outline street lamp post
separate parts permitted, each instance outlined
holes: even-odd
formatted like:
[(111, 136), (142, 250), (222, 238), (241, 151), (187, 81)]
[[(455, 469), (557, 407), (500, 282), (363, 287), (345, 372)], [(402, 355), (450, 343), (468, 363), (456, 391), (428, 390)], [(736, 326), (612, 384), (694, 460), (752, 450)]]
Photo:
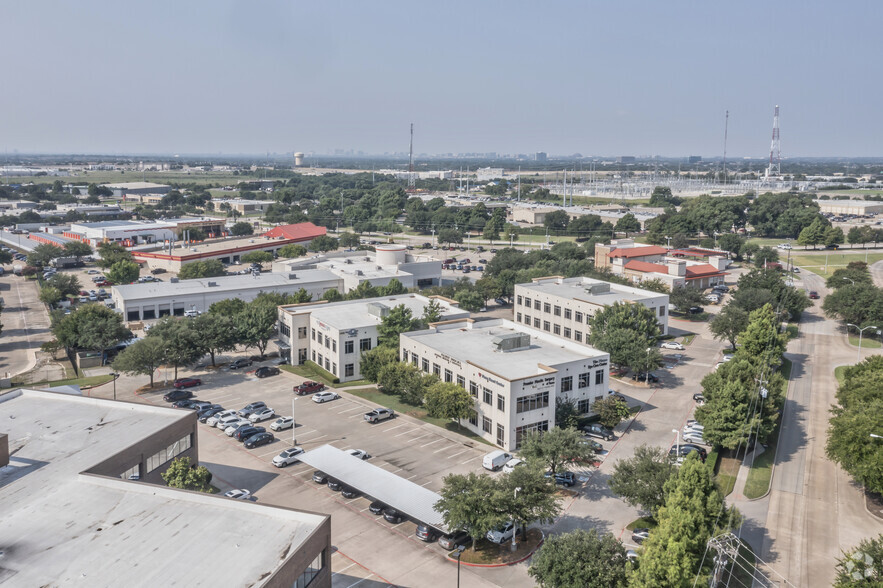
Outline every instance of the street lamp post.
[[(517, 530), (515, 520), (513, 517), (512, 524), (512, 528), (513, 534), (512, 538), (511, 551), (517, 551), (516, 540)], [(521, 488), (522, 487), (516, 487), (514, 490), (514, 499), (517, 500), (517, 495)]]
[(870, 432), (870, 437), (873, 438), (879, 439), (883, 439), (883, 436), (877, 434), (871, 433)]
[(676, 458), (680, 457), (679, 445), (680, 447), (680, 430), (678, 429), (672, 429), (672, 432), (676, 433)]
[(296, 427), (295, 412), (295, 402), (296, 398), (293, 392), (292, 394), (292, 443), (292, 447), (294, 447), (296, 443), (296, 438), (295, 431)]
[(649, 388), (650, 385), (649, 373), (650, 371), (650, 354), (652, 350), (652, 348), (648, 347), (646, 351), (647, 351), (647, 358), (648, 360), (646, 372), (646, 381)]
[(459, 588), (460, 584), (460, 563), (462, 552), (466, 549), (465, 545), (461, 545), (457, 547), (457, 559), (458, 563), (457, 568), (457, 584), (458, 588)]
[(862, 343), (863, 331), (867, 329), (877, 329), (877, 326), (867, 326), (863, 328), (859, 328), (859, 326), (851, 323), (847, 323), (847, 326), (852, 326), (859, 330), (860, 336), (858, 348), (857, 362), (861, 362), (861, 347)]
[(113, 372), (109, 374), (113, 377), (113, 399), (116, 400), (116, 381), (119, 376), (119, 374), (117, 373), (113, 373)]

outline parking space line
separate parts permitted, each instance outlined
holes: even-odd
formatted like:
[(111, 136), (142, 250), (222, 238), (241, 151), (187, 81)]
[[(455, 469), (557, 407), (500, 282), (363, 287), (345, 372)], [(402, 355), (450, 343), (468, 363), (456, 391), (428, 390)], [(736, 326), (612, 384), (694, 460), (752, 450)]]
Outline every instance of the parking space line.
[(464, 465), (474, 460), (479, 458), (481, 456), (475, 456), (461, 463), (461, 465)]
[(371, 575), (367, 576), (348, 586), (347, 588), (352, 588), (375, 575), (372, 573)]
[(360, 411), (365, 409), (363, 407), (359, 412), (353, 415), (349, 415), (347, 418), (351, 419), (354, 418), (364, 418), (362, 412)]
[(417, 440), (421, 439), (432, 434), (432, 432), (428, 432), (423, 435), (420, 436), (409, 440), (409, 441), (413, 442)]
[(434, 451), (433, 454), (443, 451), (448, 450), (451, 448), (448, 446), (446, 446)]
[(403, 470), (403, 468), (399, 468), (395, 470), (391, 473), (395, 473), (394, 474), (398, 472)]
[(327, 435), (322, 435), (319, 437), (317, 437), (313, 439), (311, 439), (307, 442), (314, 442), (319, 440), (320, 439), (327, 437)]
[(391, 431), (402, 427), (407, 425), (404, 423), (401, 424), (397, 425), (388, 429), (387, 429), (386, 433), (388, 433)]
[(469, 451), (469, 449), (466, 449), (464, 450), (452, 455), (446, 456), (448, 458), (454, 458), (460, 455)]
[(337, 414), (343, 414), (348, 412), (352, 412), (354, 410), (360, 410), (363, 408), (358, 406), (353, 408), (352, 408), (337, 412), (339, 413)]
[(417, 474), (412, 474), (412, 475), (404, 479), (409, 480), (410, 480), (415, 477), (416, 477)]
[(354, 566), (357, 564), (355, 563), (351, 563), (351, 564), (340, 570), (332, 573), (332, 576), (342, 573)]
[(318, 430), (312, 429), (314, 430), (309, 430), (309, 431), (302, 434), (300, 434), (296, 433), (296, 437), (312, 435), (312, 434), (320, 432)]
[(440, 442), (447, 440), (443, 438), (439, 438), (439, 439), (427, 443), (420, 446), (421, 448), (424, 447)]
[(420, 485), (423, 487), (424, 487), (431, 483), (432, 482), (431, 480), (426, 482)]
[(398, 434), (393, 437), (398, 437), (412, 432), (418, 429), (412, 429)]

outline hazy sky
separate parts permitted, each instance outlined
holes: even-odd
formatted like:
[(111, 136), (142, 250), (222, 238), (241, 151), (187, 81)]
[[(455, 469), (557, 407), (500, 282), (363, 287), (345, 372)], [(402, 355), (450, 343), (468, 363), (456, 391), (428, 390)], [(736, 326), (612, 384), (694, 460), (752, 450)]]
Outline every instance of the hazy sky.
[(720, 155), (723, 149), (724, 112), (730, 110), (728, 157), (768, 155), (774, 105), (780, 104), (782, 156), (883, 156), (882, 4), (879, 0), (703, 2), (603, 0), (589, 2), (449, 0), (431, 2), (220, 0), (82, 1), (1, 0), (0, 149), (43, 152), (202, 153), (325, 152), (339, 147), (375, 153), (408, 151), (408, 123), (415, 122), (415, 152), (582, 153), (586, 155)]

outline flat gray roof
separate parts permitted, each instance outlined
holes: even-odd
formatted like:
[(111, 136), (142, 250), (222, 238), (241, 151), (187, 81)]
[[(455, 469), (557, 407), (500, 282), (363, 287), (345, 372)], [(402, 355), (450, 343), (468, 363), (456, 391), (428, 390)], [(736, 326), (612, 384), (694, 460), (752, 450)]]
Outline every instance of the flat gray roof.
[(72, 223), (72, 226), (90, 229), (94, 228), (107, 229), (121, 228), (122, 229), (130, 229), (134, 228), (139, 229), (164, 228), (171, 229), (175, 228), (175, 224), (160, 221), (156, 222), (148, 222), (125, 220), (114, 220), (110, 221), (82, 222)]
[[(182, 280), (176, 283), (165, 281), (113, 286), (113, 290), (124, 299), (135, 299), (158, 298), (196, 294), (224, 292), (258, 288), (268, 290), (283, 287), (305, 287), (313, 283), (328, 281), (340, 281), (339, 277), (328, 271), (320, 270), (300, 270), (294, 273), (297, 277), (291, 280), (290, 273), (262, 273), (256, 276), (251, 274)], [(216, 286), (209, 286), (209, 282), (217, 284)]]
[[(340, 330), (360, 328), (379, 325), (382, 321), (377, 317), (368, 313), (368, 305), (372, 303), (382, 303), (391, 309), (402, 304), (411, 311), (414, 318), (421, 318), (425, 307), (429, 302), (428, 298), (415, 294), (403, 294), (401, 295), (314, 305), (288, 307), (284, 309), (292, 313), (309, 312), (313, 318)], [(438, 300), (442, 308), (442, 320), (468, 317), (470, 313), (448, 303), (443, 300)]]
[[(411, 339), (449, 356), (485, 369), (511, 381), (539, 374), (538, 364), (549, 366), (608, 355), (592, 347), (581, 345), (558, 338), (545, 336), (532, 329), (516, 328), (517, 324), (502, 318), (484, 321), (475, 321), (469, 329), (466, 322), (438, 326), (436, 331), (432, 329), (407, 333), (403, 333), (400, 337)], [(516, 333), (531, 333), (530, 347), (504, 352), (494, 350), (493, 341), (494, 337)]]
[(170, 188), (170, 185), (147, 182), (125, 182), (121, 183), (105, 184), (105, 186), (114, 189), (135, 189), (158, 188)]
[(0, 396), (0, 422), (10, 442), (10, 465), (0, 469), (0, 583), (8, 579), (13, 586), (123, 586), (256, 586), (325, 521), (323, 516), (120, 479), (81, 473), (185, 416), (172, 409), (23, 389)]
[[(538, 282), (518, 284), (519, 287), (535, 292), (547, 294), (567, 299), (585, 301), (602, 305), (609, 305), (619, 301), (631, 301), (635, 302), (659, 297), (666, 295), (660, 293), (584, 277), (557, 279), (551, 278)], [(587, 289), (595, 284), (609, 284), (610, 291), (593, 294)]]
[(364, 494), (382, 502), (403, 514), (419, 522), (424, 523), (444, 532), (448, 532), (441, 515), (433, 506), (442, 498), (439, 494), (367, 462), (352, 456), (341, 450), (327, 444), (299, 455), (299, 460), (321, 471)]

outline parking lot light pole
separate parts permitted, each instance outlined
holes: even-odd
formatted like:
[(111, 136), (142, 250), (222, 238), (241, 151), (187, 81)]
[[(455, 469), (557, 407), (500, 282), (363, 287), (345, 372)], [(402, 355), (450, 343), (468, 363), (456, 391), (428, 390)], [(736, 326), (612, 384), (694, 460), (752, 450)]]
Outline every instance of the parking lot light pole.
[(678, 429), (672, 429), (672, 432), (676, 433), (677, 437), (676, 438), (676, 459), (680, 458), (679, 445), (680, 447), (680, 430)]
[(858, 348), (857, 363), (861, 361), (861, 347), (862, 343), (863, 331), (867, 329), (877, 329), (877, 326), (867, 326), (863, 328), (859, 328), (859, 326), (851, 323), (847, 323), (847, 326), (852, 326), (859, 330), (860, 335)]
[[(513, 552), (517, 550), (516, 541), (517, 529), (514, 517), (512, 521), (513, 525), (512, 528), (513, 532), (511, 548)], [(521, 487), (516, 487), (514, 490), (514, 499), (517, 500), (518, 493), (521, 489)]]
[(113, 378), (113, 399), (116, 400), (116, 381), (118, 378), (120, 374), (111, 372), (110, 374)]
[(465, 545), (459, 545), (457, 548), (457, 559), (458, 563), (457, 568), (457, 587), (460, 588), (460, 562), (462, 555), (463, 551), (466, 549)]
[(294, 447), (296, 443), (296, 438), (295, 431), (296, 427), (295, 412), (295, 402), (296, 398), (293, 392), (292, 395), (292, 447)]

